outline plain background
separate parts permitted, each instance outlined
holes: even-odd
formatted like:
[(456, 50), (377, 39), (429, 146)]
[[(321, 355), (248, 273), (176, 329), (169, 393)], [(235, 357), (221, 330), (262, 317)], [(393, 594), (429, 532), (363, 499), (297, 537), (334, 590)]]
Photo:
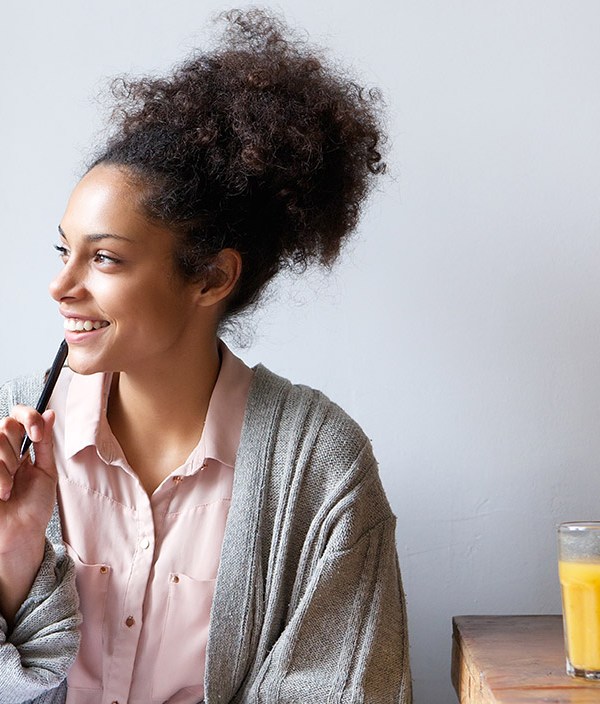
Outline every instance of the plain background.
[[(250, 364), (259, 361), (287, 377), (321, 388), (360, 422), (372, 440), (398, 525), (398, 547), (407, 595), (416, 704), (451, 704), (456, 701), (449, 681), (452, 615), (559, 612), (560, 597), (555, 564), (555, 525), (561, 520), (599, 518), (600, 412), (600, 4), (595, 0), (328, 0), (285, 1), (275, 7), (352, 69), (361, 82), (381, 87), (388, 104), (390, 177), (382, 178), (352, 243), (333, 275), (283, 279), (262, 311), (249, 325), (251, 345), (240, 353)], [(2, 317), (1, 377), (8, 378), (49, 365), (61, 335), (61, 320), (47, 294), (47, 283), (60, 264), (51, 249), (64, 205), (102, 124), (96, 97), (110, 75), (164, 70), (215, 33), (209, 18), (227, 5), (189, 0), (5, 2), (0, 30), (2, 251), (0, 270)]]

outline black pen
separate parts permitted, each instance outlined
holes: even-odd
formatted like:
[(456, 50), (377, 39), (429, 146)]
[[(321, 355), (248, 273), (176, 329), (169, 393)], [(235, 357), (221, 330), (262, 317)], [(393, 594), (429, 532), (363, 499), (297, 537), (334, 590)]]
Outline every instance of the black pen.
[[(36, 410), (41, 414), (45, 411), (55, 386), (68, 354), (68, 345), (64, 339), (60, 345), (57, 353), (50, 369), (43, 389), (36, 405)], [(31, 445), (32, 441), (26, 433), (21, 446), (20, 455), (21, 459)]]

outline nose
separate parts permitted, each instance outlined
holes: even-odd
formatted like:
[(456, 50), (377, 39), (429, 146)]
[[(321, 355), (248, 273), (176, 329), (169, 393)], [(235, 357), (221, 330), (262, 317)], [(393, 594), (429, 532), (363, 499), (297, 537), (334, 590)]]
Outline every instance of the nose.
[(86, 291), (84, 279), (81, 272), (74, 266), (74, 262), (71, 261), (66, 263), (55, 278), (49, 283), (49, 292), (51, 296), (55, 301), (59, 302), (70, 299), (79, 299), (84, 296)]

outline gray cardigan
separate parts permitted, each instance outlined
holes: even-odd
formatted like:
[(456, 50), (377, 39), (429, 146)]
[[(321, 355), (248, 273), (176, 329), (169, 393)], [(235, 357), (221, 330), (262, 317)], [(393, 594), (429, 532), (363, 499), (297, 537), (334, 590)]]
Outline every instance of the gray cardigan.
[[(408, 703), (412, 702), (405, 606), (395, 548), (395, 520), (381, 486), (370, 443), (356, 423), (322, 394), (306, 387), (294, 385), (258, 365), (250, 391), (234, 473), (234, 485), (213, 602), (206, 659), (205, 704), (366, 704)], [(6, 623), (0, 615), (0, 703), (7, 704), (33, 701), (37, 704), (63, 704), (66, 694), (65, 677), (78, 649), (78, 608), (73, 566), (62, 546), (57, 511), (49, 524), (45, 558), (29, 596), (17, 614), (12, 632), (7, 635)], [(15, 402), (34, 404), (42, 383), (40, 377), (19, 379), (0, 389), (0, 416), (6, 415)]]

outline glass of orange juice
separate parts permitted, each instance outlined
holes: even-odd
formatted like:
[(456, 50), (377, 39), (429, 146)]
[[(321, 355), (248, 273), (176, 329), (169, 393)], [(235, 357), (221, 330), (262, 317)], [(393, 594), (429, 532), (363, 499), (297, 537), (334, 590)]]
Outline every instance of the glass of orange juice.
[(559, 572), (562, 593), (563, 613), (567, 673), (572, 676), (596, 680), (600, 680), (600, 521), (596, 522), (572, 522), (560, 524), (558, 528)]

